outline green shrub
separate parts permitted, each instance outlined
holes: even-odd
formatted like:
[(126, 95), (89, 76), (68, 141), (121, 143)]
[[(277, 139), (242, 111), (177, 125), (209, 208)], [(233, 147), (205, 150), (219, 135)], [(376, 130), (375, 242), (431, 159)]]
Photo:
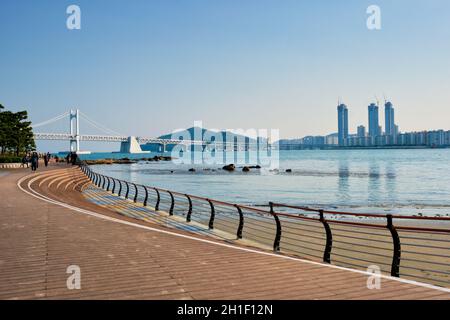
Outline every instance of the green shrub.
[(11, 156), (1, 156), (0, 159), (0, 163), (20, 163), (22, 162), (22, 158), (21, 157)]

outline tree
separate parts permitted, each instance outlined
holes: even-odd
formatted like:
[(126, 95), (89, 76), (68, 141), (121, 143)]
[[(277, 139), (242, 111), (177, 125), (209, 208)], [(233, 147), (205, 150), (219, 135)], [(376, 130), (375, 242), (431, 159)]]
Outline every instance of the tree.
[(2, 112), (2, 109), (4, 109), (4, 106), (0, 104), (0, 152), (3, 154), (5, 152), (6, 138), (6, 133), (8, 125), (7, 124), (7, 117), (5, 112)]
[(5, 108), (0, 104), (0, 146), (2, 154), (9, 152), (13, 153), (17, 156), (24, 152), (27, 152), (35, 148), (34, 136), (32, 131), (31, 122), (27, 121), (28, 117), (27, 111), (20, 111), (15, 113), (10, 111), (1, 111)]
[(14, 117), (13, 122), (14, 123), (12, 139), (12, 148), (17, 156), (19, 156), (21, 152), (27, 152), (35, 148), (34, 136), (32, 131), (31, 122), (29, 121), (24, 121), (28, 119), (27, 111), (18, 111), (20, 112), (14, 113)]

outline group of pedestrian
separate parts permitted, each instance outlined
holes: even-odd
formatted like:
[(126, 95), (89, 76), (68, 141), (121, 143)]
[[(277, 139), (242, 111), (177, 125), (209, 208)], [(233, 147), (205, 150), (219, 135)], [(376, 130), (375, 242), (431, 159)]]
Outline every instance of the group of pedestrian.
[[(47, 167), (52, 157), (50, 153), (40, 154), (36, 152), (31, 152), (33, 153), (28, 153), (23, 156), (22, 159), (22, 167), (27, 168), (31, 165), (31, 167), (32, 171), (36, 171), (38, 169), (39, 165), (39, 159), (42, 159), (44, 163), (45, 167)], [(76, 165), (78, 161), (78, 156), (76, 152), (69, 152), (66, 157), (67, 164), (69, 164)], [(60, 159), (56, 156), (54, 156), (56, 163)]]
[(76, 152), (71, 152), (67, 154), (66, 158), (67, 164), (69, 164), (76, 165), (78, 158), (78, 156)]
[(47, 167), (51, 158), (51, 157), (50, 153), (46, 153), (42, 155), (40, 155), (36, 152), (32, 152), (31, 154), (27, 154), (23, 156), (22, 161), (22, 166), (25, 167), (29, 168), (30, 163), (32, 171), (36, 171), (38, 169), (39, 165), (39, 158), (43, 158), (45, 167)]

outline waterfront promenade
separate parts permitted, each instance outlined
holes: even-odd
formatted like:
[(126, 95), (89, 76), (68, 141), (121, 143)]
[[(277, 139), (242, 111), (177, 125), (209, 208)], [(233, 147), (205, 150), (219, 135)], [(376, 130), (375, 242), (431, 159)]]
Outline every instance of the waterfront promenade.
[[(233, 244), (206, 236), (166, 227), (158, 224), (122, 216), (111, 210), (86, 200), (79, 190), (90, 184), (78, 168), (54, 166), (46, 170), (42, 169), (35, 175), (25, 169), (11, 170), (0, 176), (0, 299), (450, 299), (450, 293), (442, 289), (387, 277), (381, 278), (381, 288), (369, 290), (367, 286), (368, 274), (293, 258), (254, 248)], [(68, 277), (67, 266), (78, 265), (81, 271), (81, 290), (68, 290), (66, 283)]]

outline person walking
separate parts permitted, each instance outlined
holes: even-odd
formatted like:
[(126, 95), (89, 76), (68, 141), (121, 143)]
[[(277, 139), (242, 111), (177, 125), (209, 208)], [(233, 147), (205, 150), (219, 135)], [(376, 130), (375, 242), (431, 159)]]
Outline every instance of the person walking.
[(77, 153), (76, 152), (72, 152), (71, 155), (71, 163), (72, 165), (76, 165), (78, 157)]
[(48, 166), (49, 158), (48, 152), (47, 154), (44, 154), (44, 158), (43, 156), (45, 167), (47, 167)]
[(38, 167), (38, 164), (39, 158), (36, 152), (34, 152), (31, 157), (31, 167), (32, 171), (36, 171)]
[(25, 168), (25, 164), (28, 169), (29, 167), (29, 159), (28, 154), (27, 154), (23, 156), (22, 161), (22, 167)]

